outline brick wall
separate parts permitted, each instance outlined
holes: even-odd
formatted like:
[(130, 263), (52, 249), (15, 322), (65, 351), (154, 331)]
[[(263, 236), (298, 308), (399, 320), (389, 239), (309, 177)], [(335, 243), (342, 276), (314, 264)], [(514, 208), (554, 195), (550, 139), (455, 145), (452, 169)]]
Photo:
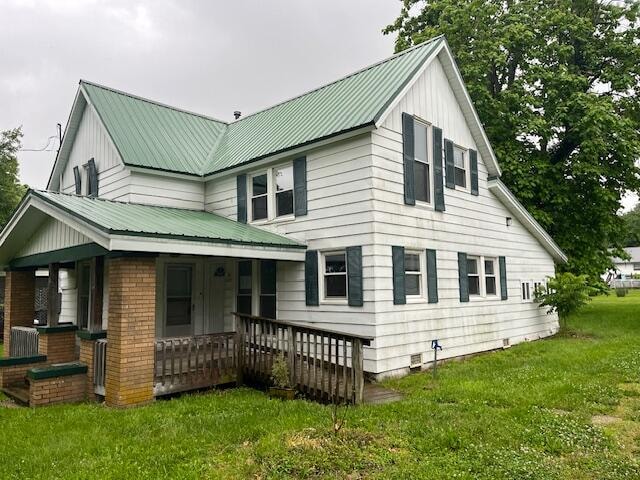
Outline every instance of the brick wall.
[(93, 398), (94, 392), (94, 352), (95, 340), (81, 339), (80, 342), (80, 350), (79, 361), (87, 366), (87, 377), (86, 388), (87, 398)]
[(106, 367), (106, 401), (108, 405), (121, 407), (144, 404), (153, 401), (153, 375), (155, 323), (156, 258), (124, 258), (111, 259), (108, 272), (109, 297)]
[(26, 373), (29, 369), (43, 365), (44, 361), (39, 362), (29, 363), (7, 366), (0, 366), (0, 388), (4, 388), (17, 383), (25, 383)]
[(69, 362), (76, 360), (75, 345), (75, 331), (53, 332), (43, 333), (43, 329), (39, 329), (39, 353), (47, 356), (47, 360), (49, 364)]
[(78, 402), (83, 401), (85, 397), (87, 376), (84, 373), (80, 374), (37, 380), (29, 379), (30, 385), (29, 391), (30, 395), (29, 405), (34, 407), (38, 406), (62, 403)]
[(34, 310), (35, 286), (35, 273), (32, 269), (28, 271), (11, 271), (7, 272), (5, 280), (4, 330), (4, 356), (9, 358), (10, 350), (10, 332), (12, 326), (32, 326), (35, 312)]

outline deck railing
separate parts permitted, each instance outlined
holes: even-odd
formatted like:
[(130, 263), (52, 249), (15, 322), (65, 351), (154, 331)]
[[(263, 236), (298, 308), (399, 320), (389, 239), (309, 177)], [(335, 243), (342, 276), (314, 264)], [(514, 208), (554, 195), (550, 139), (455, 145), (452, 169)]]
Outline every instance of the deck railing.
[(10, 337), (10, 352), (9, 350), (10, 357), (24, 357), (37, 355), (39, 350), (39, 338), (37, 330), (31, 327), (25, 327), (17, 326), (11, 328)]
[(280, 355), (286, 358), (289, 368), (291, 385), (312, 399), (332, 402), (361, 403), (363, 398), (364, 380), (363, 357), (363, 345), (370, 345), (371, 338), (259, 317), (235, 313), (238, 346), (239, 376), (238, 383), (245, 377), (264, 382), (269, 381), (274, 360)]
[(156, 339), (155, 344), (154, 383), (154, 395), (158, 396), (233, 382), (236, 380), (237, 366), (237, 354), (235, 342), (235, 332), (209, 334), (193, 336)]
[(94, 392), (98, 395), (105, 396), (106, 361), (107, 345), (107, 339), (98, 339), (94, 345), (94, 355), (93, 359), (94, 377)]

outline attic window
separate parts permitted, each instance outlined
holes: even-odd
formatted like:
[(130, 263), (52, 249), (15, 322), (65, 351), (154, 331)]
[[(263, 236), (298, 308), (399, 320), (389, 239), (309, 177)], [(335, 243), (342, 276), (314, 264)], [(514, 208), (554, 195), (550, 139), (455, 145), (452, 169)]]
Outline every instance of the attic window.
[(467, 184), (466, 179), (466, 158), (465, 152), (462, 148), (454, 147), (454, 161), (455, 173), (454, 175), (455, 185), (466, 189)]

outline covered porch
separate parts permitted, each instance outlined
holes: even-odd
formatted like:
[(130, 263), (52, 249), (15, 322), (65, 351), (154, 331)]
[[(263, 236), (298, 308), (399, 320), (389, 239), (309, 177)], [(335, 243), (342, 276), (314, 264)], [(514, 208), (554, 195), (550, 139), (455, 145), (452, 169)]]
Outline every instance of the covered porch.
[[(108, 405), (127, 406), (147, 403), (159, 396), (230, 383), (267, 382), (275, 356), (284, 355), (290, 366), (291, 383), (311, 398), (361, 402), (363, 386), (362, 349), (369, 339), (276, 320), (276, 279), (279, 271), (304, 261), (305, 246), (290, 239), (205, 212), (129, 204), (44, 192), (30, 192), (0, 236), (0, 265), (5, 265), (5, 358), (0, 363), (0, 380), (4, 389), (25, 385), (33, 392), (33, 386), (46, 381), (58, 387), (38, 390), (65, 393), (36, 399), (43, 404), (77, 400), (81, 389), (84, 399), (102, 395)], [(35, 271), (48, 269), (46, 325), (34, 326)]]

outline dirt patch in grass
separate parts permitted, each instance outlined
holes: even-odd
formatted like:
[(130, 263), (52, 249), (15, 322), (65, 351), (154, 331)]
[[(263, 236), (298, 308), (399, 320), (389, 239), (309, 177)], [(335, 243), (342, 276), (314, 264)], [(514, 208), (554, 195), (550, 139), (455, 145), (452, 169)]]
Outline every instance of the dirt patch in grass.
[(580, 340), (592, 340), (597, 338), (597, 336), (590, 333), (586, 333), (575, 329), (570, 327), (567, 327), (560, 330), (554, 337), (555, 338), (573, 339)]
[(599, 426), (610, 425), (621, 421), (623, 420), (619, 417), (608, 415), (594, 415), (591, 419), (592, 424)]

